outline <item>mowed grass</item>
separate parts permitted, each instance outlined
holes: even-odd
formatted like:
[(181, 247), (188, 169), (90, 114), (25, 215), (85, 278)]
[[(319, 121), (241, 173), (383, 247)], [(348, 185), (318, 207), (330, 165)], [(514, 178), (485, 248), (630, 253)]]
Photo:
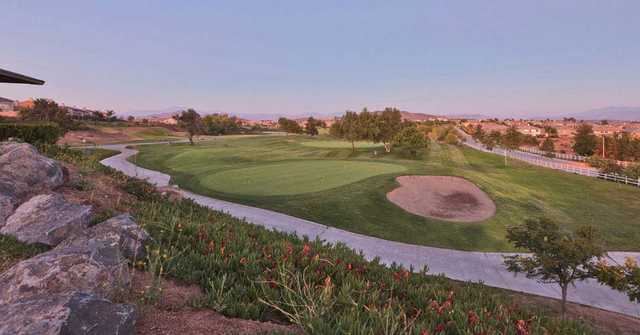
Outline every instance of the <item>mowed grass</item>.
[[(304, 141), (300, 141), (299, 143), (305, 146), (317, 148), (352, 148), (351, 142), (341, 141), (342, 140), (327, 139), (322, 138), (318, 139)], [(379, 143), (368, 142), (362, 141), (355, 142), (355, 146), (359, 148), (381, 148), (384, 146)]]
[[(138, 164), (170, 174), (174, 183), (199, 193), (222, 199), (269, 209), (355, 232), (408, 243), (468, 250), (495, 251), (512, 251), (513, 247), (505, 240), (505, 227), (522, 223), (526, 218), (546, 216), (573, 230), (583, 225), (595, 225), (609, 250), (640, 250), (640, 189), (632, 187), (533, 166), (511, 160), (506, 168), (502, 157), (462, 147), (432, 144), (430, 150), (417, 159), (409, 159), (397, 153), (383, 154), (382, 150), (360, 147), (352, 154), (349, 143), (344, 147), (308, 146), (309, 141), (328, 142), (328, 139), (314, 139), (304, 136), (261, 136), (222, 138), (192, 146), (184, 144), (140, 146), (141, 153), (132, 159)], [(395, 176), (412, 175), (449, 175), (463, 177), (473, 182), (490, 196), (497, 205), (497, 213), (493, 218), (477, 223), (455, 223), (424, 218), (408, 213), (386, 200), (386, 193), (397, 187)], [(367, 177), (365, 165), (357, 178), (332, 185), (322, 181), (322, 176), (335, 174), (322, 168), (337, 162), (380, 163), (403, 167), (404, 170), (382, 172), (377, 170)], [(242, 177), (247, 171), (252, 173), (252, 180), (262, 180), (263, 191), (256, 185), (242, 186)], [(287, 183), (285, 191), (274, 189), (274, 185), (295, 176), (295, 182)], [(321, 184), (328, 185), (320, 189), (313, 189)]]
[(202, 186), (221, 192), (244, 195), (258, 196), (291, 195), (318, 192), (342, 186), (377, 175), (402, 172), (406, 169), (401, 165), (384, 163), (341, 160), (297, 160), (236, 169), (231, 169), (205, 176), (201, 180)]

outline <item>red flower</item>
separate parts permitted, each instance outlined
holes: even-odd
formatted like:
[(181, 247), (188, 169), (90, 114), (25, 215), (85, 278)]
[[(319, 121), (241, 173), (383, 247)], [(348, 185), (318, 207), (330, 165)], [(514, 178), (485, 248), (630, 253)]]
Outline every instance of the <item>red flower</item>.
[(305, 254), (305, 256), (309, 254), (311, 250), (311, 246), (308, 244), (304, 244), (302, 252), (304, 256)]
[(529, 333), (526, 321), (522, 320), (517, 320), (516, 323), (516, 330), (518, 335), (529, 335)]
[(468, 325), (471, 327), (475, 326), (479, 321), (479, 318), (477, 314), (473, 311), (469, 311), (468, 314)]
[(445, 328), (445, 325), (441, 323), (437, 325), (434, 331), (435, 333), (439, 333), (444, 332)]
[(426, 330), (422, 330), (424, 331), (421, 331), (420, 335), (429, 335), (429, 332)]
[(430, 303), (429, 307), (433, 310), (434, 310), (434, 311), (439, 309), (439, 305), (437, 301), (433, 300)]
[(214, 253), (215, 251), (215, 243), (212, 239), (208, 244), (207, 249), (207, 253), (210, 254)]
[(350, 271), (353, 269), (352, 264), (350, 263), (348, 263), (346, 267), (347, 270)]

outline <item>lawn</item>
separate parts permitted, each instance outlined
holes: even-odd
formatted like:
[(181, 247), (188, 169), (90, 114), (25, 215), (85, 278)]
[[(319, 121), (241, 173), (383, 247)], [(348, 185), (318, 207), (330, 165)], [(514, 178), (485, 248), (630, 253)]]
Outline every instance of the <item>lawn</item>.
[[(401, 242), (466, 250), (509, 251), (513, 249), (505, 238), (505, 226), (522, 223), (525, 218), (546, 216), (559, 222), (568, 229), (590, 224), (598, 228), (608, 250), (640, 250), (640, 220), (640, 189), (528, 165), (514, 160), (505, 168), (502, 158), (463, 147), (432, 144), (431, 149), (418, 159), (411, 159), (396, 153), (385, 155), (382, 150), (360, 145), (356, 153), (351, 153), (350, 144), (345, 142), (340, 146), (325, 138), (315, 139), (304, 136), (225, 137), (193, 146), (184, 144), (140, 146), (140, 154), (132, 158), (137, 164), (173, 175), (173, 182), (184, 188), (222, 199), (269, 209), (355, 232)], [(487, 193), (496, 202), (497, 212), (493, 218), (477, 223), (455, 223), (423, 218), (408, 213), (386, 200), (386, 193), (397, 187), (395, 176), (412, 175), (452, 175), (467, 178)]]

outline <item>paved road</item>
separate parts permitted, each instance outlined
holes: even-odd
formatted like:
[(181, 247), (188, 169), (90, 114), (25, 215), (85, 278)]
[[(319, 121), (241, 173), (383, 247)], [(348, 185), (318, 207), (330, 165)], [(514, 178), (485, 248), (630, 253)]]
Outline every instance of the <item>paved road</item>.
[[(436, 274), (441, 273), (450, 278), (463, 281), (482, 282), (487, 285), (554, 298), (560, 297), (560, 290), (554, 285), (542, 284), (521, 275), (516, 276), (505, 269), (502, 257), (508, 253), (472, 252), (414, 245), (381, 239), (354, 233), (268, 210), (248, 206), (215, 199), (179, 189), (182, 195), (212, 209), (226, 212), (234, 216), (245, 219), (251, 223), (284, 232), (293, 233), (313, 239), (317, 237), (332, 243), (341, 242), (356, 250), (362, 251), (366, 258), (371, 259), (378, 257), (385, 264), (395, 263), (420, 269), (427, 265), (430, 272)], [(569, 300), (575, 302), (637, 317), (640, 316), (640, 304), (631, 303), (625, 295), (600, 285), (594, 281), (590, 280), (579, 283), (569, 290)], [(137, 150), (127, 149), (125, 145), (102, 145), (104, 149), (118, 150), (122, 153), (103, 160), (102, 164), (115, 168), (130, 176), (145, 179), (160, 187), (169, 185), (170, 176), (159, 172), (141, 168), (126, 160), (136, 154)], [(614, 261), (622, 262), (625, 257), (634, 257), (640, 261), (640, 253), (612, 252), (608, 254)]]

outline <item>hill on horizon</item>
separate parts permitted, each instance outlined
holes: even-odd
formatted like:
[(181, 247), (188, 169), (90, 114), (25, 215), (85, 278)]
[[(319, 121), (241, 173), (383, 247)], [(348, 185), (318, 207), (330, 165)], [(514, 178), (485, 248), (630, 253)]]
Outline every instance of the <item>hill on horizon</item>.
[(604, 107), (583, 112), (570, 114), (567, 116), (585, 120), (605, 120), (628, 121), (640, 121), (640, 107)]

